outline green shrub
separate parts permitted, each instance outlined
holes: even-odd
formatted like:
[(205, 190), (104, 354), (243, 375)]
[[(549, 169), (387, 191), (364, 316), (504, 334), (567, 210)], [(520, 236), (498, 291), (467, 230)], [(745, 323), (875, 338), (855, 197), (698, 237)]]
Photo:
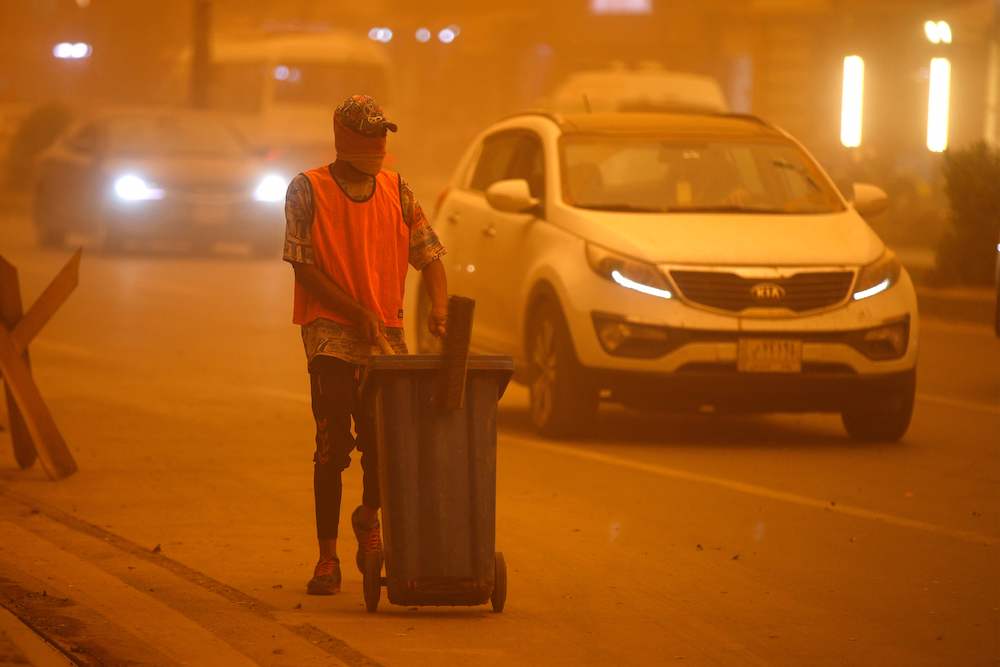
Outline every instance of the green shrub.
[(942, 238), (937, 252), (937, 268), (941, 278), (949, 281), (976, 284), (991, 283), (993, 278), (996, 247), (1000, 230), (1000, 150), (981, 142), (967, 148), (946, 154), (943, 169), (946, 182), (945, 188), (949, 203), (949, 228)]
[(39, 154), (51, 145), (58, 136), (73, 121), (73, 113), (69, 107), (60, 103), (51, 102), (37, 107), (27, 114), (11, 138), (4, 164), (4, 180), (10, 188), (20, 188), (30, 184), (34, 170), (34, 161)]

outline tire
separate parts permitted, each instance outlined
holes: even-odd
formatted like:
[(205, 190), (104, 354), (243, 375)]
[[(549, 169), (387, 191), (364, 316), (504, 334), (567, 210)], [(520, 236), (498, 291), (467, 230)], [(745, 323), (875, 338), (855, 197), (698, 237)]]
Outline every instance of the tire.
[(849, 436), (856, 441), (865, 442), (894, 442), (900, 440), (908, 430), (911, 420), (915, 401), (916, 375), (915, 371), (910, 371), (903, 385), (890, 394), (882, 398), (879, 404), (864, 408), (850, 407), (842, 411), (842, 421)]
[(367, 612), (374, 613), (377, 611), (380, 599), (381, 585), (382, 555), (375, 553), (367, 553), (364, 559), (363, 582), (363, 594)]
[(494, 613), (501, 613), (504, 608), (507, 595), (507, 570), (504, 557), (502, 552), (496, 552), (495, 557), (495, 574), (494, 587), (490, 599), (492, 607)]
[(61, 248), (65, 246), (65, 232), (61, 230), (53, 228), (49, 226), (40, 226), (38, 229), (38, 243), (44, 247), (53, 248)]
[(998, 282), (996, 292), (995, 317), (995, 333), (997, 337), (1000, 337), (1000, 276), (998, 276)]
[(442, 343), (441, 339), (431, 334), (428, 328), (428, 323), (430, 314), (431, 304), (423, 285), (421, 283), (418, 293), (416, 330), (415, 334), (416, 344), (416, 351), (420, 354), (440, 354), (442, 350)]
[(101, 244), (101, 250), (107, 254), (121, 254), (125, 252), (126, 248), (126, 238), (122, 232), (111, 228), (105, 230)]
[(33, 205), (33, 219), (37, 232), (38, 243), (44, 247), (59, 248), (65, 246), (65, 230), (59, 227), (56, 214), (52, 207), (51, 200), (47, 195), (45, 186), (40, 186), (35, 194)]
[(576, 358), (567, 326), (560, 310), (554, 302), (546, 300), (536, 307), (529, 321), (527, 341), (527, 357), (530, 367), (530, 410), (531, 420), (538, 433), (544, 436), (557, 438), (573, 435), (582, 431), (594, 420), (598, 406), (598, 391), (589, 380)]

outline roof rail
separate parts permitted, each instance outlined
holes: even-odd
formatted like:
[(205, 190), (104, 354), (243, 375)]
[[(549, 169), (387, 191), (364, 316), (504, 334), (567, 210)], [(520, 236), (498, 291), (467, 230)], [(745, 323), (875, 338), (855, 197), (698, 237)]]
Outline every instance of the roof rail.
[(525, 116), (532, 116), (543, 117), (550, 120), (558, 125), (562, 126), (564, 122), (563, 118), (560, 114), (542, 109), (530, 109), (506, 115), (496, 122), (499, 122)]
[(738, 112), (721, 112), (714, 114), (718, 116), (746, 120), (771, 129), (776, 129), (773, 124), (754, 114)]

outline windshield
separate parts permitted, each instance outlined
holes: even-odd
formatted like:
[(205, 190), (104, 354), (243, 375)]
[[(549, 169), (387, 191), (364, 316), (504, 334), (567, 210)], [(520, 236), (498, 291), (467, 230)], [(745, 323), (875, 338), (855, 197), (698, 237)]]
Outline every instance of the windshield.
[(567, 136), (562, 143), (563, 196), (566, 203), (579, 208), (614, 211), (653, 212), (717, 212), (803, 214), (824, 213), (843, 210), (843, 205), (816, 165), (792, 144), (784, 142), (700, 141), (677, 141), (654, 137), (635, 138), (579, 136)]
[(227, 157), (244, 155), (247, 150), (240, 136), (231, 128), (223, 123), (209, 119), (199, 119), (167, 116), (137, 117), (116, 118), (109, 125), (109, 145), (111, 152), (123, 155), (192, 155)]

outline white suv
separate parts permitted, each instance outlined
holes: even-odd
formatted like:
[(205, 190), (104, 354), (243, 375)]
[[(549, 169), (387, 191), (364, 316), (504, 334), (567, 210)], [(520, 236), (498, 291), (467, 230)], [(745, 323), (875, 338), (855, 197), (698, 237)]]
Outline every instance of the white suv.
[[(917, 304), (911, 280), (896, 258), (861, 217), (886, 207), (885, 193), (871, 185), (855, 185), (853, 202), (848, 202), (802, 146), (784, 132), (755, 117), (741, 115), (620, 113), (565, 115), (530, 113), (509, 118), (482, 132), (465, 154), (439, 204), (435, 226), (449, 252), (446, 258), (452, 291), (477, 299), (472, 345), (477, 352), (511, 354), (518, 362), (518, 378), (530, 386), (532, 420), (541, 433), (556, 436), (582, 429), (603, 399), (638, 408), (840, 412), (849, 435), (861, 440), (896, 440), (907, 431), (913, 409), (918, 335)], [(428, 352), (430, 336), (421, 336), (417, 347)]]

